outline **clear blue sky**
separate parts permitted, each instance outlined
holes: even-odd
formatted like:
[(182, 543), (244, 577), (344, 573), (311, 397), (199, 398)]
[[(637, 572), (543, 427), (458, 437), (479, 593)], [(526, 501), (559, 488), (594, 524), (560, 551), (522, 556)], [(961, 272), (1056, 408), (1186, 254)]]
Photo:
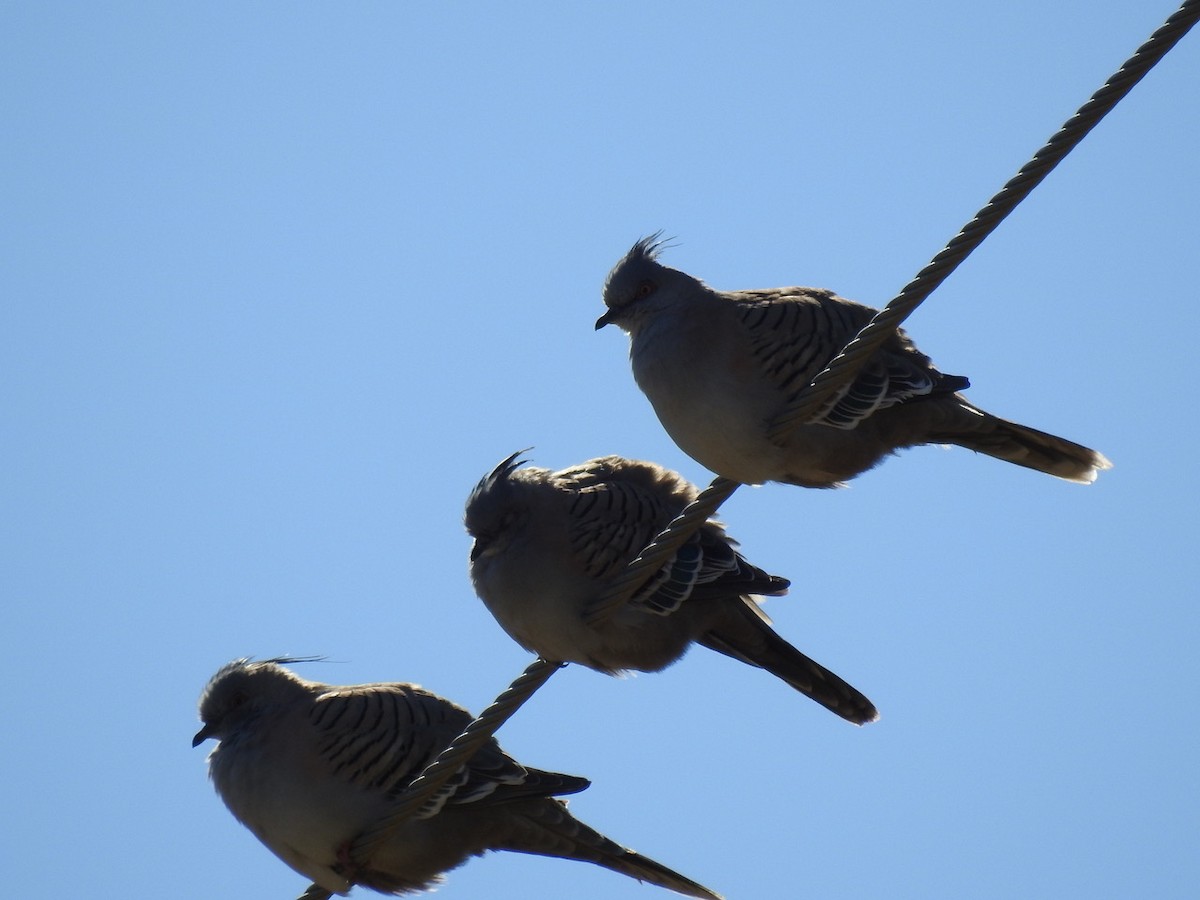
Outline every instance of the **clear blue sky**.
[[(662, 228), (678, 241), (665, 260), (723, 289), (814, 284), (875, 305), (886, 302), (1175, 8), (1169, 1), (937, 3), (550, 4), (5, 4), (0, 13), (2, 252), (0, 330), (3, 694), (3, 857), (21, 897), (293, 898), (306, 885), (229, 816), (207, 783), (203, 750), (191, 749), (197, 694), (216, 667), (239, 655), (328, 654), (302, 674), (332, 682), (412, 680), (479, 710), (530, 661), (490, 619), (469, 585), (461, 506), (477, 478), (518, 447), (554, 469), (608, 452), (655, 460), (705, 484), (711, 476), (673, 447), (630, 377), (623, 334), (592, 331), (606, 271), (637, 237)], [(986, 409), (1100, 448), (1117, 466), (1086, 489), (954, 449), (912, 450), (836, 493), (775, 486), (740, 491), (720, 513), (750, 559), (795, 581), (792, 593), (767, 605), (781, 633), (871, 695), (884, 718), (863, 730), (850, 727), (764, 674), (699, 649), (665, 674), (614, 680), (575, 667), (558, 674), (498, 736), (521, 761), (594, 779), (571, 809), (597, 828), (738, 900), (769, 898), (1189, 897), (1200, 879), (1196, 713), (1198, 431), (1194, 412), (1200, 41), (1190, 34), (908, 323), (942, 370), (972, 377), (971, 399)], [(670, 895), (589, 866), (500, 854), (453, 872), (440, 898), (649, 898)]]

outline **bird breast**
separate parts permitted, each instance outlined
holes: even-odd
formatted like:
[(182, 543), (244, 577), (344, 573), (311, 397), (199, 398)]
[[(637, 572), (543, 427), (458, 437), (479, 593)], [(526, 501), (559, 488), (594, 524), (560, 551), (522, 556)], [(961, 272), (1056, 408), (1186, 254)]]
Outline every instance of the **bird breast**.
[[(784, 452), (767, 441), (767, 426), (781, 403), (776, 390), (760, 381), (745, 362), (752, 358), (748, 351), (737, 348), (742, 336), (735, 331), (725, 330), (721, 341), (704, 340), (691, 328), (674, 329), (647, 327), (632, 340), (631, 361), (635, 380), (650, 401), (664, 429), (683, 451), (712, 471), (743, 483), (756, 484), (768, 480), (784, 467)], [(730, 321), (730, 329), (737, 329), (737, 322)]]
[(342, 893), (350, 888), (349, 882), (330, 867), (336, 862), (337, 849), (357, 836), (363, 826), (378, 817), (379, 809), (355, 786), (336, 779), (297, 753), (294, 747), (311, 742), (275, 742), (268, 752), (259, 750), (254, 739), (219, 746), (210, 759), (213, 782), (232, 814), (290, 867), (329, 890)]

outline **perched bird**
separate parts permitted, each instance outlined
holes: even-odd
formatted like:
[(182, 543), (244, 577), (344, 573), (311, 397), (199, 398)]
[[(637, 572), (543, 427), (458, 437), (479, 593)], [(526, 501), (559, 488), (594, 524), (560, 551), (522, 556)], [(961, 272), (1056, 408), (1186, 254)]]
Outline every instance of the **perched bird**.
[(465, 524), (474, 541), (470, 554), (470, 574), (477, 593), (505, 631), (524, 647), (548, 660), (574, 662), (611, 674), (627, 670), (658, 671), (679, 659), (693, 642), (768, 671), (812, 699), (856, 725), (877, 719), (876, 708), (862, 693), (790, 645), (771, 628), (752, 595), (783, 595), (790, 582), (754, 566), (741, 556), (719, 522), (708, 520), (647, 583), (606, 621), (588, 624), (585, 613), (617, 575), (699, 492), (681, 476), (655, 464), (608, 455), (558, 472), (522, 464), (514, 453), (478, 483), (466, 503)]
[(898, 449), (923, 444), (953, 444), (1071, 481), (1088, 483), (1111, 464), (1103, 455), (1073, 442), (993, 416), (969, 403), (959, 392), (969, 386), (967, 378), (940, 373), (900, 328), (873, 356), (850, 384), (834, 395), (815, 422), (799, 426), (778, 443), (769, 437), (770, 427), (784, 411), (790, 398), (805, 387), (872, 317), (876, 310), (822, 289), (799, 287), (723, 292), (657, 261), (663, 246), (657, 235), (640, 239), (610, 272), (602, 295), (608, 311), (596, 321), (596, 329), (614, 323), (630, 335), (632, 372), (667, 432), (683, 451), (720, 476), (748, 484), (776, 481), (811, 487), (833, 487), (862, 473)]
[(336, 686), (303, 679), (281, 665), (299, 660), (282, 659), (254, 662), (244, 659), (228, 663), (213, 676), (200, 698), (199, 713), (204, 725), (194, 738), (193, 747), (210, 737), (220, 741), (209, 757), (210, 777), (229, 810), (283, 861), (328, 892), (344, 894), (355, 884), (392, 895), (419, 891), (442, 881), (442, 874), (489, 850), (506, 850), (584, 861), (697, 898), (719, 898), (715, 893), (652, 860), (620, 846), (574, 818), (555, 796), (583, 791), (590, 783), (583, 778), (522, 767), (491, 740), (431, 803), (398, 827), (369, 859), (354, 862), (349, 853), (352, 842), (396, 807), (398, 794), (473, 720), (466, 710), (411, 683), (388, 683)]

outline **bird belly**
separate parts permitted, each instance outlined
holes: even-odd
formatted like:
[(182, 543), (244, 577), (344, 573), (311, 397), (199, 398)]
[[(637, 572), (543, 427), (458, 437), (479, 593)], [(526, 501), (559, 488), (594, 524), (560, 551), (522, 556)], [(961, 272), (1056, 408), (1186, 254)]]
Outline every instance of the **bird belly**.
[[(594, 636), (584, 623), (583, 617), (587, 604), (596, 589), (592, 583), (572, 574), (545, 572), (557, 555), (548, 551), (531, 560), (521, 557), (527, 550), (512, 548), (511, 555), (492, 560), (486, 573), (480, 572), (474, 579), (477, 592), (504, 631), (525, 649), (548, 660), (589, 665), (589, 653)], [(546, 592), (545, 584), (559, 585), (562, 590), (552, 595)], [(535, 579), (524, 577), (535, 572)]]
[(351, 886), (348, 880), (333, 869), (339, 848), (356, 837), (360, 829), (356, 823), (364, 820), (362, 792), (352, 786), (329, 779), (327, 773), (314, 775), (290, 763), (286, 756), (275, 760), (273, 765), (243, 766), (237, 756), (238, 746), (213, 767), (214, 782), (233, 815), (253, 832), (265, 846), (294, 870), (336, 893), (345, 893)]
[(742, 483), (755, 484), (777, 479), (786, 467), (784, 451), (767, 439), (767, 429), (775, 399), (773, 395), (747, 382), (732, 367), (698, 357), (684, 358), (684, 354), (669, 355), (659, 352), (652, 355), (652, 363), (645, 363), (646, 356), (635, 357), (634, 378), (650, 401), (664, 429), (684, 452), (713, 472)]
[[(589, 625), (584, 618), (593, 602), (604, 595), (606, 581), (560, 570), (550, 574), (545, 570), (558, 555), (546, 552), (535, 562), (515, 558), (494, 561), (486, 577), (476, 579), (476, 590), (503, 629), (523, 647), (547, 660), (576, 663), (610, 674), (630, 669), (655, 672), (681, 656), (692, 636), (683, 625), (662, 617), (631, 609), (620, 610), (606, 622)], [(531, 572), (537, 573), (536, 585), (518, 576)], [(559, 585), (559, 592), (551, 594), (546, 591), (545, 584)]]

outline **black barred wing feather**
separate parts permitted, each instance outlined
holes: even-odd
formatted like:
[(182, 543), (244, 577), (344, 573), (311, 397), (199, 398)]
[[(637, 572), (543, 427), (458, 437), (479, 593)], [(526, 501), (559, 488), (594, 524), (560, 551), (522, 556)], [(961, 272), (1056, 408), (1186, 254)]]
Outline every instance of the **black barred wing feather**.
[(609, 579), (637, 555), (670, 521), (674, 513), (665, 506), (660, 496), (631, 481), (595, 477), (576, 482), (571, 500), (569, 538), (572, 550), (591, 578)]
[(730, 538), (718, 527), (710, 524), (701, 528), (697, 535), (704, 552), (705, 567), (692, 592), (693, 598), (724, 597), (730, 594), (780, 596), (787, 593), (790, 583), (788, 579), (770, 574), (746, 560), (736, 549), (737, 542)]
[(786, 593), (790, 583), (787, 579), (772, 575), (748, 562), (735, 548), (736, 544), (716, 524), (705, 524), (631, 600), (650, 612), (664, 615), (675, 611), (684, 600), (691, 599), (725, 598), (736, 595), (755, 594), (778, 596)]
[(780, 390), (789, 395), (802, 390), (870, 318), (873, 312), (870, 308), (841, 298), (827, 290), (797, 287), (772, 290), (738, 292), (729, 296), (736, 301), (741, 322), (750, 335), (752, 350), (763, 374)]
[[(663, 470), (639, 469), (643, 464), (625, 459), (615, 466), (606, 459), (558, 474), (568, 478), (574, 490), (570, 519), (570, 539), (573, 552), (584, 565), (589, 576), (599, 581), (611, 578), (638, 555), (666, 526), (685, 504), (681, 496), (676, 509), (663, 501), (673, 493), (653, 483)], [(694, 584), (707, 576), (705, 555), (697, 537), (693, 537), (670, 558), (630, 600), (630, 606), (660, 615), (672, 614), (691, 595)]]
[[(790, 400), (812, 381), (876, 313), (872, 308), (843, 298), (827, 290), (811, 288), (786, 288), (775, 291), (751, 291), (730, 295), (739, 302), (740, 318), (750, 334), (753, 352), (763, 374)], [(942, 375), (914, 345), (903, 330), (899, 328), (852, 380), (833, 393), (813, 420), (839, 429), (851, 429), (878, 410), (933, 393), (951, 392), (969, 387), (966, 377)]]
[(668, 615), (678, 609), (681, 604), (691, 596), (698, 581), (703, 575), (706, 562), (704, 554), (698, 542), (693, 538), (683, 545), (654, 576), (647, 581), (630, 600), (631, 604), (658, 615)]
[[(640, 553), (694, 497), (695, 490), (681, 480), (665, 482), (669, 474), (659, 467), (626, 459), (615, 464), (608, 458), (563, 473), (574, 490), (570, 520), (570, 538), (574, 554), (583, 562), (590, 577), (600, 580), (611, 578)], [(658, 615), (670, 615), (691, 597), (727, 596), (739, 593), (785, 593), (788, 581), (768, 574), (748, 563), (734, 548), (735, 544), (716, 523), (707, 523), (677, 550), (631, 599), (630, 606)]]
[[(338, 777), (372, 791), (398, 796), (473, 720), (466, 710), (416, 686), (396, 683), (334, 689), (316, 698), (310, 720), (321, 734), (320, 753)], [(502, 751), (495, 740), (491, 740), (422, 807), (415, 818), (429, 818), (445, 805), (500, 801), (522, 796), (549, 796), (579, 792), (589, 785), (586, 779), (525, 768)]]

